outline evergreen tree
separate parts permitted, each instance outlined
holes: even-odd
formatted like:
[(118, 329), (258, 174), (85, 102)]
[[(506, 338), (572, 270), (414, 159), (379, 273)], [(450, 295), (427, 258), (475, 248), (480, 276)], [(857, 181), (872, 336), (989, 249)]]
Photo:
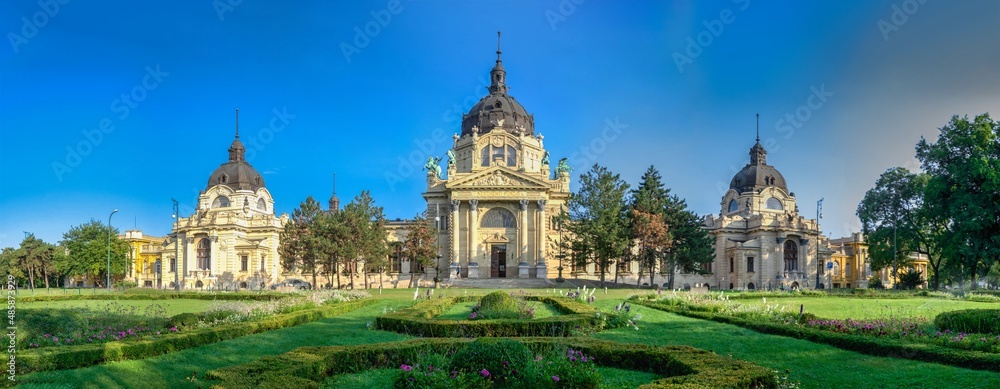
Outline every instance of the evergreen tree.
[(320, 205), (315, 199), (310, 196), (294, 210), (291, 219), (286, 224), (280, 234), (280, 242), (279, 251), (281, 255), (282, 267), (288, 271), (301, 270), (299, 271), (311, 273), (313, 286), (316, 286), (318, 266), (317, 260), (324, 256), (327, 243), (320, 232), (320, 228), (323, 224), (324, 215)]
[(586, 246), (591, 250), (593, 260), (600, 272), (600, 281), (604, 284), (608, 268), (622, 258), (623, 254), (629, 246), (626, 194), (629, 186), (618, 175), (595, 163), (592, 169), (580, 177), (581, 186), (579, 191), (571, 196), (567, 204), (568, 209), (564, 217), (568, 219), (567, 228), (578, 242), (587, 242)]
[(411, 275), (410, 286), (413, 287), (413, 275), (417, 272), (423, 273), (425, 268), (434, 266), (438, 254), (437, 245), (437, 229), (428, 219), (421, 215), (414, 216), (413, 222), (407, 226), (407, 232), (405, 241), (403, 243), (403, 251), (406, 258), (410, 261), (411, 267), (410, 271)]

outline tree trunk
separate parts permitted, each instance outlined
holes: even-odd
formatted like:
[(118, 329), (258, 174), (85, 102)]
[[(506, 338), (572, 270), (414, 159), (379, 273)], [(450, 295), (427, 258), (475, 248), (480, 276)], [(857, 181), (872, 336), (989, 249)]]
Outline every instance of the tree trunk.
[(654, 258), (654, 261), (650, 263), (649, 271), (650, 285), (651, 289), (654, 284), (655, 274), (655, 265), (656, 263)]
[(34, 267), (29, 265), (28, 268), (29, 282), (29, 286), (31, 290), (34, 290)]
[(667, 262), (670, 268), (669, 267), (668, 284), (670, 289), (675, 289), (675, 285), (674, 284), (675, 280), (675, 276), (676, 266), (673, 260), (672, 259)]
[(315, 289), (317, 285), (317, 272), (315, 264), (312, 267), (311, 271), (312, 275), (312, 284), (310, 289)]
[(339, 289), (340, 289), (342, 285), (341, 282), (341, 276), (339, 270), (339, 263), (334, 265), (334, 272), (336, 273), (337, 287)]
[(599, 266), (600, 276), (600, 282), (602, 287), (605, 287), (606, 272), (607, 268), (606, 264), (604, 262), (600, 262)]
[(48, 289), (50, 288), (48, 275), (46, 271), (44, 266), (41, 268), (45, 284), (45, 288)]

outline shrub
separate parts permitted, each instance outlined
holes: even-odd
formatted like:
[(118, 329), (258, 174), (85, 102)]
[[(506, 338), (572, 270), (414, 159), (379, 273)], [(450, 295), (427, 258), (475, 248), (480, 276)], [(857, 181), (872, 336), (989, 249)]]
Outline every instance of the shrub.
[(88, 321), (81, 309), (48, 309), (44, 310), (23, 310), (17, 313), (24, 322), (20, 335), (23, 335), (23, 339), (30, 339), (40, 337), (44, 334), (57, 334), (78, 333), (84, 331), (88, 326)]
[(197, 313), (181, 313), (170, 318), (167, 323), (167, 327), (186, 328), (192, 327), (200, 321), (204, 319), (204, 317)]
[(885, 288), (880, 278), (876, 276), (872, 276), (868, 281), (868, 288), (871, 289), (885, 289)]
[(511, 339), (482, 338), (469, 343), (466, 347), (455, 353), (452, 359), (451, 368), (458, 371), (477, 372), (484, 368), (491, 374), (490, 379), (496, 382), (502, 382), (506, 381), (511, 370), (523, 371), (532, 357), (532, 352), (523, 344)]
[(1000, 335), (1000, 309), (967, 309), (940, 313), (935, 318), (934, 323), (940, 330), (950, 330), (954, 332), (971, 333), (980, 333)]

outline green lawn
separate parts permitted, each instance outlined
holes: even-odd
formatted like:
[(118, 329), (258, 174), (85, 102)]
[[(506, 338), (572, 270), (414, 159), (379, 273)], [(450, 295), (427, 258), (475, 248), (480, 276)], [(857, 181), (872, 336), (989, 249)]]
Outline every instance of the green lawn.
[[(799, 381), (807, 388), (841, 387), (846, 388), (904, 388), (937, 387), (1000, 388), (1000, 374), (908, 360), (868, 356), (802, 340), (762, 334), (731, 325), (689, 318), (637, 306), (632, 307), (644, 316), (639, 322), (640, 330), (622, 328), (598, 333), (593, 337), (621, 342), (660, 345), (688, 345), (714, 351), (778, 370), (790, 369), (792, 380)], [(253, 361), (263, 356), (283, 353), (302, 346), (347, 345), (394, 341), (410, 338), (399, 334), (366, 329), (366, 325), (388, 308), (400, 309), (413, 304), (413, 289), (393, 290), (386, 289), (381, 296), (377, 290), (370, 291), (380, 302), (347, 314), (294, 327), (244, 337), (143, 360), (119, 362), (68, 371), (40, 372), (18, 377), (28, 388), (51, 387), (208, 387), (214, 383), (203, 379), (204, 373), (209, 370)], [(923, 306), (926, 312), (997, 305), (936, 299), (886, 300), (835, 298), (768, 299), (768, 303), (805, 304), (806, 311), (829, 317), (853, 316), (845, 312), (871, 311), (873, 315), (884, 305), (914, 309)], [(386, 379), (376, 370), (337, 379), (336, 387), (383, 387)], [(596, 294), (598, 308), (609, 310), (636, 291), (610, 289), (607, 294), (601, 289)], [(489, 290), (439, 289), (433, 296), (485, 295)], [(623, 383), (615, 387), (630, 387), (649, 378), (622, 373)], [(555, 295), (551, 288), (528, 291), (538, 295)], [(176, 303), (183, 300), (158, 300), (162, 304)], [(821, 312), (841, 312), (841, 316)], [(615, 374), (606, 377), (609, 384)], [(331, 379), (325, 384), (333, 388)], [(199, 378), (189, 380), (193, 373)]]
[[(690, 318), (633, 305), (634, 310), (643, 316), (639, 323), (640, 330), (623, 328), (595, 333), (595, 338), (628, 343), (639, 343), (655, 345), (688, 345), (745, 360), (780, 371), (790, 370), (792, 381), (800, 381), (805, 388), (938, 388), (942, 387), (991, 388), (1000, 387), (1000, 374), (895, 358), (875, 357), (843, 350), (830, 346), (779, 336), (762, 334), (736, 326)], [(620, 300), (598, 298), (597, 305), (603, 310), (612, 309)]]
[[(465, 320), (469, 319), (472, 307), (478, 304), (477, 302), (467, 302), (465, 303), (456, 303), (443, 313), (434, 318), (438, 319), (459, 320)], [(549, 305), (538, 301), (529, 301), (527, 304), (529, 308), (535, 308), (534, 315), (534, 319), (540, 319), (560, 315), (562, 314)]]
[[(800, 305), (804, 308), (804, 312), (811, 313), (823, 318), (838, 319), (869, 319), (889, 317), (922, 317), (932, 320), (940, 313), (948, 311), (964, 309), (1000, 309), (1000, 303), (992, 303), (974, 302), (936, 298), (878, 299), (842, 298), (813, 298), (792, 297), (788, 298), (767, 298), (767, 304), (779, 304), (786, 306), (786, 310), (798, 312)], [(742, 302), (763, 304), (763, 300), (737, 300)]]
[(112, 303), (127, 307), (137, 307), (140, 312), (151, 305), (161, 305), (165, 310), (167, 316), (173, 316), (182, 313), (192, 313), (204, 311), (212, 302), (211, 300), (181, 299), (172, 299), (168, 300), (74, 300), (21, 303), (17, 305), (17, 309), (40, 309), (63, 308), (77, 308), (81, 307), (88, 308), (95, 311)]

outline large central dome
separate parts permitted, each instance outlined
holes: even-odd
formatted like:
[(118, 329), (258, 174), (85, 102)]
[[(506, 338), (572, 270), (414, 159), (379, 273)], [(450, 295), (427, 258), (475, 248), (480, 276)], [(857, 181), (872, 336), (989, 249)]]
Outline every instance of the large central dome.
[(787, 188), (785, 180), (778, 170), (770, 165), (766, 165), (766, 151), (760, 143), (758, 138), (757, 143), (750, 149), (750, 163), (748, 164), (733, 177), (729, 188), (735, 190), (739, 193), (755, 190), (770, 186), (779, 188), (783, 190), (787, 193)]
[(527, 113), (523, 106), (507, 93), (508, 88), (505, 83), (505, 71), (502, 64), (498, 37), (498, 47), (496, 64), (490, 72), (491, 80), (490, 93), (471, 108), (468, 114), (463, 115), (461, 136), (471, 135), (474, 128), (478, 128), (479, 133), (489, 132), (496, 127), (500, 127), (513, 134), (534, 135), (533, 115)]
[(234, 190), (250, 190), (255, 191), (264, 186), (264, 182), (261, 176), (245, 159), (245, 148), (239, 138), (238, 125), (238, 108), (237, 110), (237, 126), (235, 139), (228, 150), (229, 154), (229, 160), (221, 165), (210, 175), (206, 189), (216, 185), (225, 185)]

